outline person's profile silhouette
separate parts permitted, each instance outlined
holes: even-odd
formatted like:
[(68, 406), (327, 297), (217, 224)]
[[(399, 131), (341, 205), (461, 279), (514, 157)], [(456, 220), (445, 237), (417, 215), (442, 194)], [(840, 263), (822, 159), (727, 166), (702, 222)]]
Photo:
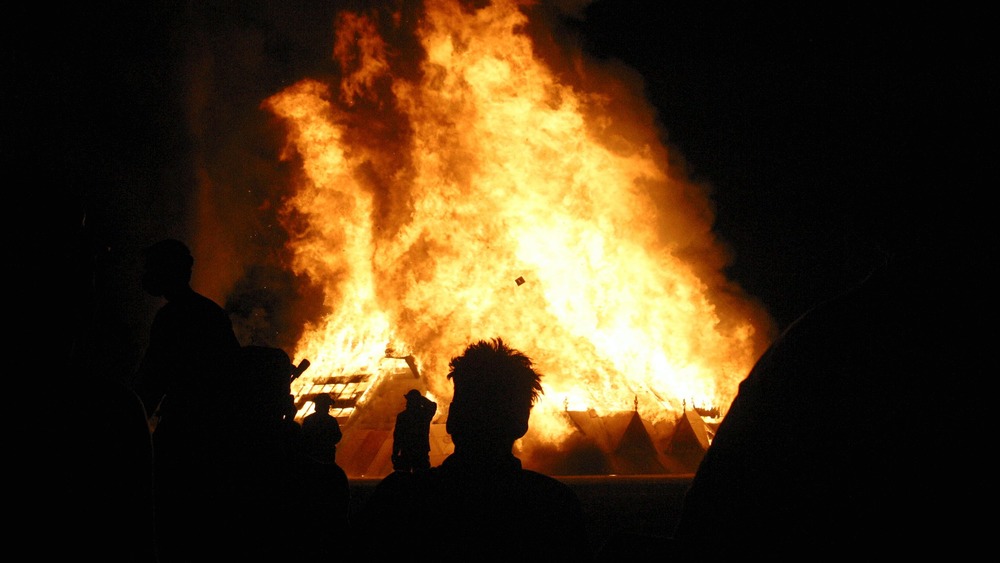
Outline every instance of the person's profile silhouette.
[[(474, 342), (450, 362), (449, 378), (455, 385), (446, 425), (455, 449), (439, 466), (416, 472), (395, 471), (380, 481), (363, 508), (359, 529), (362, 535), (373, 534), (364, 543), (367, 554), (389, 556), (402, 554), (408, 546), (419, 545), (443, 534), (449, 539), (448, 554), (460, 559), (521, 560), (589, 560), (593, 556), (580, 500), (569, 486), (555, 478), (523, 468), (513, 451), (514, 442), (526, 434), (532, 406), (542, 392), (541, 376), (534, 370), (531, 359), (499, 338)], [(386, 529), (392, 530), (395, 542), (374, 541)]]

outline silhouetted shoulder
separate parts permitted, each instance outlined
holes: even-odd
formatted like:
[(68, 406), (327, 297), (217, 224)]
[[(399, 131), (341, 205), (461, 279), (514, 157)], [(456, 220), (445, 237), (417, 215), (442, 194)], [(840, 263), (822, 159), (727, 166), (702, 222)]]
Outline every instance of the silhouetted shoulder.
[(160, 309), (155, 317), (151, 330), (159, 332), (166, 330), (179, 331), (185, 332), (188, 337), (205, 336), (211, 337), (210, 343), (236, 350), (240, 345), (232, 326), (232, 322), (226, 311), (211, 299), (196, 293), (192, 293), (181, 298), (168, 302)]
[[(421, 477), (439, 502), (440, 513), (435, 514), (455, 535), (454, 548), (471, 556), (482, 553), (501, 554), (512, 559), (537, 557), (548, 558), (590, 558), (592, 553), (580, 502), (574, 491), (567, 485), (550, 476), (527, 470), (476, 473), (450, 467), (446, 464)], [(533, 536), (546, 539), (533, 545), (514, 539)]]
[[(943, 462), (938, 455), (948, 451), (976, 452), (973, 434), (959, 432), (943, 421), (961, 405), (963, 389), (985, 377), (982, 337), (961, 328), (973, 317), (950, 272), (938, 263), (899, 263), (888, 264), (854, 289), (814, 308), (793, 324), (773, 343), (743, 382), (697, 472), (686, 497), (675, 537), (689, 545), (727, 545), (744, 552), (753, 546), (782, 545), (783, 538), (795, 536), (821, 549), (854, 552), (863, 548), (894, 552), (915, 536), (950, 546), (969, 523), (960, 517), (962, 500), (977, 491), (974, 455)], [(976, 417), (971, 410), (965, 420)]]
[[(582, 511), (579, 500), (575, 492), (566, 484), (553, 477), (530, 470), (522, 470), (520, 474), (521, 485), (529, 492), (525, 495), (532, 499), (537, 499), (549, 505), (549, 509), (573, 516), (575, 512), (582, 516)], [(546, 506), (541, 506), (540, 510), (546, 510)]]

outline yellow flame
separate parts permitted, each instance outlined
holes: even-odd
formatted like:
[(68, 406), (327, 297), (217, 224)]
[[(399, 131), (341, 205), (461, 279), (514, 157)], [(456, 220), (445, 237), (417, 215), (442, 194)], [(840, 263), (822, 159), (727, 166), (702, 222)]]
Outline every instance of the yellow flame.
[(647, 420), (661, 420), (680, 411), (682, 401), (725, 408), (764, 345), (763, 317), (718, 274), (725, 254), (712, 237), (710, 207), (701, 191), (671, 174), (664, 147), (649, 143), (656, 135), (628, 135), (630, 130), (654, 128), (651, 121), (621, 125), (631, 117), (613, 114), (608, 96), (578, 89), (564, 81), (536, 55), (517, 1), (499, 0), (472, 12), (450, 0), (428, 1), (417, 34), (424, 53), (419, 72), (396, 78), (373, 14), (341, 14), (334, 54), (343, 71), (338, 88), (308, 78), (267, 99), (263, 105), (286, 123), (289, 137), (284, 157), (301, 165), (301, 174), (282, 211), (294, 256), (293, 269), (323, 285), (331, 314), (307, 328), (293, 355), (313, 362), (307, 377), (376, 370), (388, 347), (414, 355), (434, 397), (450, 397), (446, 362), (473, 340), (500, 336), (535, 359), (546, 392), (532, 413), (532, 432), (554, 443), (567, 433), (566, 408), (606, 412), (637, 409)]

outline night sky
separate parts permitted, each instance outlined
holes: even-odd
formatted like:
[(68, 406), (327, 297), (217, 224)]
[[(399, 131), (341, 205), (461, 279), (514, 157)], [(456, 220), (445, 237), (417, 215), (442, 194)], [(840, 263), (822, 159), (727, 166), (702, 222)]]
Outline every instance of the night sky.
[[(729, 11), (716, 4), (683, 7), (652, 0), (608, 0), (560, 3), (577, 13), (564, 19), (565, 29), (579, 32), (583, 46), (596, 57), (619, 59), (643, 76), (648, 99), (658, 108), (665, 143), (682, 153), (693, 180), (710, 185), (717, 212), (716, 232), (734, 251), (727, 274), (766, 306), (781, 328), (814, 304), (858, 282), (881, 255), (935, 240), (936, 231), (983, 246), (986, 242), (955, 235), (955, 222), (972, 209), (948, 204), (955, 195), (976, 202), (980, 163), (986, 158), (985, 121), (978, 111), (991, 87), (987, 80), (985, 18), (971, 13), (809, 7), (809, 12)], [(5, 39), (3, 156), (15, 205), (8, 213), (18, 227), (16, 245), (34, 256), (59, 243), (61, 213), (83, 200), (96, 235), (125, 274), (137, 248), (161, 236), (182, 236), (195, 215), (187, 196), (193, 189), (190, 156), (197, 140), (185, 133), (191, 115), (182, 100), (213, 93), (191, 92), (181, 54), (191, 41), (240, 40), (265, 42), (266, 59), (230, 98), (250, 104), (318, 69), (304, 61), (323, 60), (332, 45), (331, 21), (338, 5), (358, 6), (363, 2), (295, 2), (295, 9), (267, 9), (264, 2), (208, 2), (195, 18), (171, 2), (153, 2), (5, 8), (12, 31)], [(144, 327), (154, 306), (128, 281), (117, 281), (118, 304), (134, 316), (124, 323)], [(225, 127), (225, 107), (214, 107), (218, 121), (205, 127)], [(928, 223), (927, 211), (940, 206), (949, 210)], [(214, 71), (238, 74), (244, 69), (233, 67)]]

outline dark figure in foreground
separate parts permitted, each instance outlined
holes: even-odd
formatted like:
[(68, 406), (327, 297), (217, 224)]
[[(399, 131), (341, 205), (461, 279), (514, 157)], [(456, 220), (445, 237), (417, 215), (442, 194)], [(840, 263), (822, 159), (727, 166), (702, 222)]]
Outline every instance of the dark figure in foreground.
[(959, 399), (969, 384), (986, 378), (986, 367), (976, 360), (978, 346), (967, 309), (966, 297), (943, 264), (923, 253), (917, 260), (891, 262), (852, 291), (815, 308), (789, 327), (761, 358), (743, 383), (695, 476), (674, 537), (677, 547), (692, 555), (708, 544), (744, 553), (775, 553), (775, 549), (795, 549), (789, 553), (807, 557), (917, 553), (933, 546), (953, 548), (962, 545), (973, 525), (964, 506), (984, 484), (967, 454), (975, 451), (968, 424), (975, 413), (962, 414)]
[[(300, 556), (327, 558), (334, 557), (338, 542), (325, 542), (317, 539), (348, 528), (350, 490), (346, 474), (335, 462), (332, 444), (327, 443), (323, 455), (311, 455), (302, 448), (302, 431), (289, 408), (291, 381), (302, 369), (293, 365), (287, 353), (278, 348), (255, 345), (243, 347), (239, 354), (237, 380), (232, 384), (229, 399), (217, 412), (228, 422), (220, 443), (218, 472), (222, 475), (214, 497), (223, 501), (216, 513), (224, 515), (215, 525), (224, 561), (255, 560), (280, 561), (288, 558), (290, 549)], [(337, 441), (340, 435), (337, 425)]]
[(194, 260), (187, 246), (179, 240), (166, 239), (143, 250), (143, 289), (152, 296), (166, 298), (166, 303), (156, 312), (150, 331), (149, 343), (136, 377), (136, 389), (152, 419), (153, 431), (155, 491), (157, 526), (161, 560), (166, 561), (190, 561), (194, 555), (211, 556), (213, 543), (219, 536), (216, 530), (219, 519), (215, 513), (224, 503), (218, 498), (219, 484), (227, 476), (218, 474), (221, 433), (216, 409), (228, 400), (227, 394), (234, 377), (236, 355), (240, 346), (227, 313), (218, 304), (193, 290), (190, 284)]
[(411, 389), (404, 396), (406, 400), (406, 406), (404, 410), (397, 414), (393, 434), (393, 443), (392, 460), (394, 471), (410, 472), (430, 468), (429, 454), (430, 450), (429, 436), (430, 426), (437, 409), (437, 404), (423, 396), (417, 389)]
[(334, 560), (344, 555), (346, 548), (341, 540), (349, 537), (351, 504), (350, 484), (346, 473), (335, 461), (335, 447), (330, 445), (320, 457), (308, 453), (304, 448), (296, 447), (291, 458), (290, 473), (285, 490), (285, 501), (286, 511), (278, 517), (293, 516), (287, 520), (289, 536), (283, 546), (294, 551), (285, 553), (284, 557), (293, 552), (298, 557), (317, 560)]
[(342, 438), (342, 431), (336, 418), (329, 413), (333, 403), (331, 396), (325, 393), (314, 396), (315, 411), (303, 419), (300, 433), (303, 450), (308, 455), (323, 463), (336, 463), (336, 447)]
[(498, 338), (474, 343), (450, 362), (449, 378), (454, 382), (454, 394), (446, 424), (456, 449), (440, 466), (412, 473), (397, 471), (384, 478), (370, 496), (362, 512), (359, 529), (366, 556), (394, 556), (444, 538), (444, 550), (455, 560), (523, 561), (534, 560), (585, 561), (593, 557), (580, 501), (569, 486), (551, 477), (522, 468), (520, 460), (511, 453), (515, 442), (527, 432), (531, 408), (542, 390), (539, 374), (533, 370), (531, 359)]

